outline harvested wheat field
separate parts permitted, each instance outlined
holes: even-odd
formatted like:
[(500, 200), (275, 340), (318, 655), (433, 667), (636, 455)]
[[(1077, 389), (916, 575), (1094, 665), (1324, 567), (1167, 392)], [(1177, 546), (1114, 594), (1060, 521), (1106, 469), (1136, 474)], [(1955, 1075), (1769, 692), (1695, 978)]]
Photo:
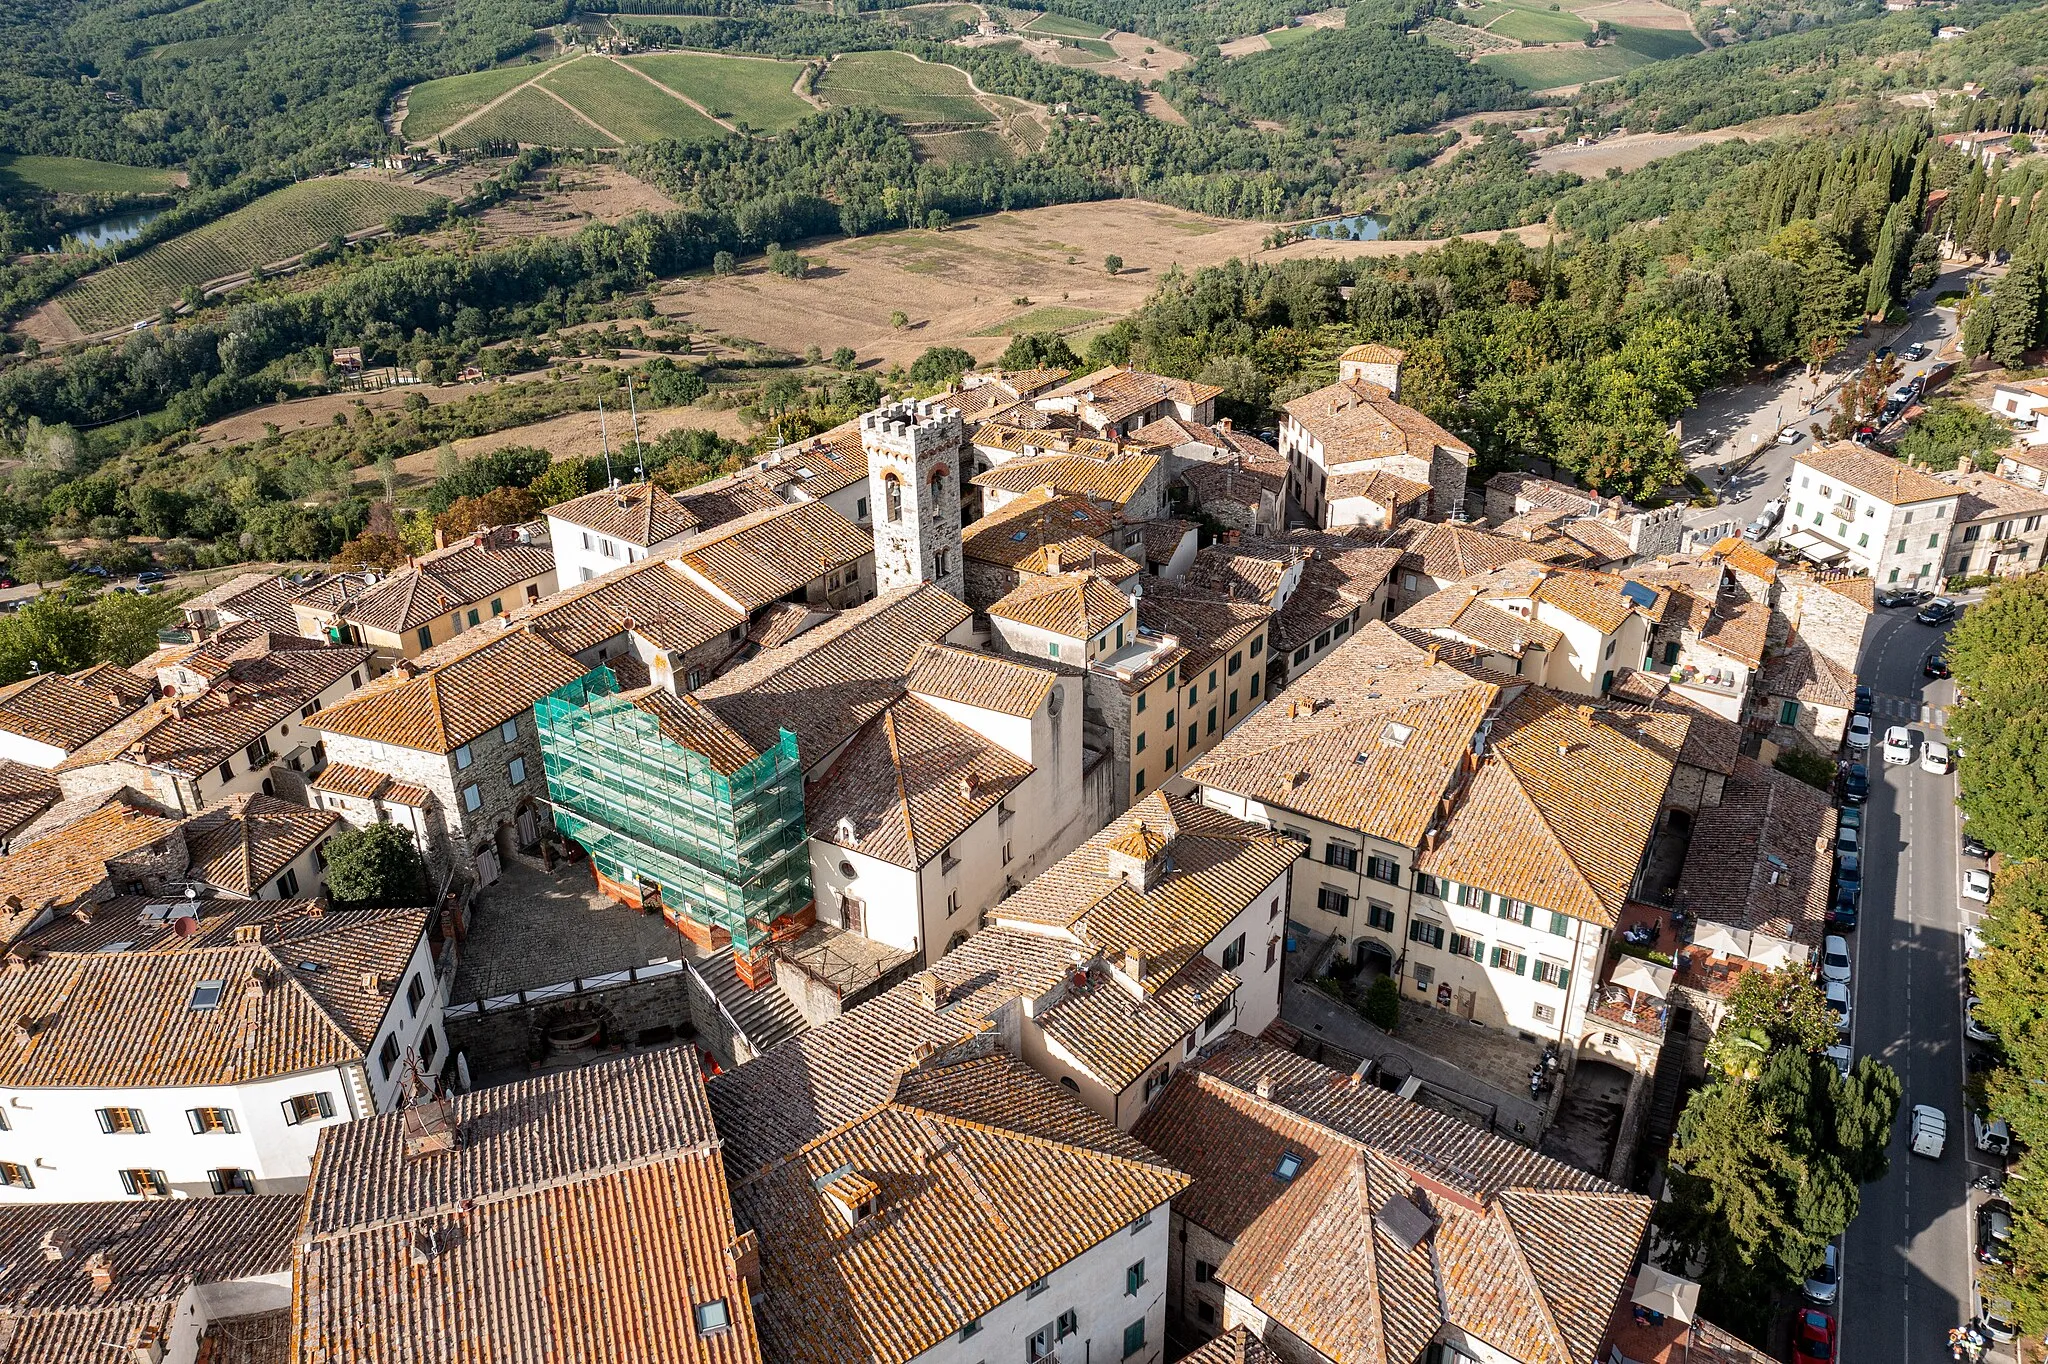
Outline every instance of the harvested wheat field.
[[(1127, 200), (1050, 207), (975, 218), (942, 232), (915, 230), (805, 244), (803, 251), (821, 266), (805, 281), (771, 275), (755, 261), (732, 277), (699, 276), (672, 283), (656, 296), (660, 312), (683, 319), (695, 330), (738, 337), (799, 354), (814, 343), (826, 351), (849, 345), (864, 358), (907, 362), (932, 345), (957, 346), (986, 361), (1003, 350), (1006, 323), (1039, 308), (1062, 307), (1114, 319), (1138, 308), (1174, 263), (1188, 269), (1257, 253), (1272, 224), (1208, 218), (1154, 203)], [(1429, 248), (1433, 242), (1306, 240), (1266, 256), (1395, 256)], [(1122, 257), (1123, 272), (1112, 278), (1103, 267), (1108, 244)], [(1525, 240), (1542, 241), (1544, 228), (1521, 229)], [(908, 326), (891, 328), (891, 313), (905, 312)]]

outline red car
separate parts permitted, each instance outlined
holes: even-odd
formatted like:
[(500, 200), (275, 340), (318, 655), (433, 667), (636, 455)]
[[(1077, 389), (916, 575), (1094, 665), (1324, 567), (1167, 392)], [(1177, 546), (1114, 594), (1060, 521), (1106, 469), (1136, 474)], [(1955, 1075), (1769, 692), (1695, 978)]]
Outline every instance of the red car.
[(1828, 1313), (1812, 1308), (1804, 1308), (1798, 1315), (1795, 1349), (1795, 1358), (1801, 1361), (1812, 1360), (1832, 1364), (1836, 1357), (1836, 1322)]

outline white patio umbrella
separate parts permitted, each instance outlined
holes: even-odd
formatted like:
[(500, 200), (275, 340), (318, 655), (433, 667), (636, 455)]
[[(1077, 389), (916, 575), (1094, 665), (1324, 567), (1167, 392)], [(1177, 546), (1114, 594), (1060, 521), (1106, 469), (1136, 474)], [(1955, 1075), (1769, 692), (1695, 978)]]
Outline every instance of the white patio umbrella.
[(1674, 968), (1625, 955), (1617, 963), (1610, 977), (1610, 984), (1629, 990), (1632, 998), (1639, 993), (1662, 999), (1667, 998), (1675, 975)]
[(1697, 921), (1694, 929), (1693, 944), (1720, 956), (1749, 959), (1752, 948), (1752, 935), (1749, 931), (1737, 929), (1709, 920), (1702, 919)]
[(1700, 1289), (1699, 1284), (1667, 1273), (1645, 1263), (1638, 1271), (1632, 1303), (1661, 1313), (1666, 1317), (1684, 1323), (1693, 1322)]
[(1749, 959), (1769, 969), (1775, 970), (1787, 965), (1806, 963), (1810, 957), (1810, 949), (1795, 943), (1757, 932), (1751, 935), (1751, 948)]

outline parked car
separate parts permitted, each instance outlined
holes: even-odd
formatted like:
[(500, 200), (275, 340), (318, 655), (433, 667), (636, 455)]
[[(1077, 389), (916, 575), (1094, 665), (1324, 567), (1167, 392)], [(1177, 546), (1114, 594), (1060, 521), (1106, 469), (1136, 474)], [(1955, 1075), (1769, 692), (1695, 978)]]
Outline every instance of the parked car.
[(144, 570), (137, 574), (137, 585), (161, 583), (165, 580), (167, 575), (163, 571), (153, 570)]
[(1869, 783), (1867, 769), (1862, 762), (1850, 762), (1844, 770), (1841, 782), (1841, 794), (1844, 802), (1851, 805), (1860, 805), (1868, 799)]
[(1978, 1319), (1992, 1339), (2001, 1343), (2012, 1343), (2017, 1337), (2016, 1311), (2008, 1298), (1980, 1297), (1980, 1308)]
[(1838, 823), (1835, 847), (1838, 853), (1854, 853), (1860, 851), (1860, 826)]
[(1827, 935), (1824, 939), (1821, 963), (1821, 973), (1824, 980), (1846, 982), (1850, 979), (1852, 965), (1847, 940), (1837, 935)]
[(1794, 426), (1787, 426), (1780, 431), (1777, 437), (1778, 444), (1787, 446), (1796, 445), (1806, 434)]
[(1838, 811), (1838, 829), (1852, 829), (1858, 831), (1859, 837), (1863, 821), (1863, 810), (1859, 808), (1845, 808)]
[(1926, 345), (1918, 343), (1913, 343), (1904, 348), (1900, 353), (1902, 359), (1908, 362), (1916, 362), (1926, 359), (1930, 352)]
[(1982, 859), (1987, 858), (1992, 854), (1987, 845), (1973, 835), (1966, 833), (1961, 838), (1961, 850), (1965, 855)]
[(1862, 715), (1872, 714), (1874, 710), (1874, 691), (1868, 684), (1858, 684), (1855, 689), (1854, 713)]
[(1978, 1018), (1976, 1012), (1980, 1002), (1977, 996), (1973, 994), (1967, 997), (1965, 1004), (1965, 1033), (1971, 1040), (1994, 1045), (1998, 1040), (1997, 1035), (1984, 1025)]
[(1806, 1279), (1803, 1290), (1804, 1295), (1809, 1302), (1824, 1305), (1833, 1303), (1837, 1295), (1839, 1280), (1839, 1255), (1837, 1245), (1831, 1241), (1825, 1248), (1823, 1262)]
[(1882, 750), (1884, 763), (1891, 765), (1906, 765), (1911, 763), (1913, 755), (1913, 743), (1910, 730), (1904, 726), (1890, 726), (1886, 732)]
[(1813, 1308), (1805, 1308), (1799, 1313), (1794, 1356), (1801, 1361), (1820, 1361), (1824, 1364), (1832, 1364), (1836, 1356), (1836, 1326), (1833, 1316)]
[(1981, 1112), (1971, 1112), (1971, 1128), (1974, 1143), (1979, 1150), (2003, 1158), (2010, 1153), (2011, 1133), (2008, 1124), (2002, 1120), (1993, 1120)]
[(1916, 618), (1920, 623), (1937, 626), (1947, 623), (1956, 616), (1956, 607), (1952, 601), (1943, 597), (1938, 597), (1926, 603), (1917, 613)]
[(1964, 942), (1967, 960), (1974, 961), (1983, 955), (1985, 944), (1981, 929), (1977, 924), (1965, 927)]
[(1771, 532), (1772, 527), (1771, 523), (1760, 518), (1746, 526), (1741, 533), (1744, 540), (1753, 544), (1761, 544)]
[(1929, 1105), (1914, 1105), (1910, 1121), (1910, 1140), (1912, 1153), (1931, 1159), (1939, 1159), (1945, 1149), (1946, 1121), (1944, 1111)]
[(1839, 1042), (1826, 1048), (1825, 1055), (1835, 1066), (1841, 1076), (1845, 1078), (1849, 1075), (1854, 1063), (1853, 1050), (1848, 1044)]
[(1952, 674), (1944, 656), (1939, 651), (1928, 654), (1923, 662), (1922, 672), (1924, 677), (1934, 679), (1948, 679)]
[(1838, 853), (1834, 875), (1834, 882), (1837, 892), (1845, 891), (1860, 897), (1861, 876), (1860, 871), (1860, 853)]
[(1898, 420), (1908, 404), (1895, 398), (1886, 402), (1880, 411), (1877, 426), (1881, 428), (1889, 425)]
[(1964, 897), (1983, 902), (1990, 901), (1993, 884), (1993, 877), (1990, 871), (1980, 868), (1972, 868), (1965, 871), (1962, 878), (1962, 893)]
[(1953, 765), (1948, 746), (1944, 743), (1930, 740), (1922, 748), (1920, 763), (1923, 770), (1939, 774), (1947, 774)]
[(1826, 916), (1826, 922), (1829, 927), (1852, 932), (1858, 925), (1860, 892), (1855, 888), (1837, 888)]
[(1825, 1006), (1835, 1015), (1836, 1032), (1847, 1035), (1851, 1030), (1852, 998), (1846, 982), (1829, 980), (1822, 983)]
[(1786, 499), (1782, 495), (1767, 502), (1761, 514), (1761, 519), (1766, 519), (1775, 524), (1782, 515), (1786, 506)]
[(1975, 1257), (1984, 1264), (2005, 1264), (2010, 1256), (2013, 1225), (2013, 1211), (2011, 1205), (2003, 1199), (1990, 1199), (1977, 1209)]
[(1848, 748), (1852, 751), (1863, 751), (1869, 748), (1873, 739), (1874, 728), (1871, 717), (1865, 714), (1856, 714), (1851, 717), (1847, 726), (1846, 741)]

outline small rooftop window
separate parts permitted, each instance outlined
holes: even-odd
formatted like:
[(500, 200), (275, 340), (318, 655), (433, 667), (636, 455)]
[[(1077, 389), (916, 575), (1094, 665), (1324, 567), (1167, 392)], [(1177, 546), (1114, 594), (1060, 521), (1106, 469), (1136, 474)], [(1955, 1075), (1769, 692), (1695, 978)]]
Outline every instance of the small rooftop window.
[(720, 1299), (700, 1304), (695, 1307), (696, 1328), (700, 1335), (706, 1335), (725, 1330), (729, 1325), (729, 1313), (725, 1299)]
[(1403, 747), (1413, 736), (1415, 731), (1412, 726), (1396, 722), (1389, 722), (1382, 733), (1383, 742), (1390, 746)]
[(118, 954), (132, 949), (136, 944), (132, 941), (122, 941), (105, 944), (97, 950), (102, 954)]
[(1290, 1182), (1300, 1171), (1304, 1160), (1298, 1155), (1290, 1151), (1282, 1154), (1274, 1171), (1274, 1177), (1284, 1182)]
[(194, 987), (190, 1000), (189, 1009), (196, 1011), (206, 1011), (214, 1009), (218, 1006), (225, 989), (225, 981), (201, 981)]
[(1646, 607), (1654, 605), (1657, 595), (1653, 588), (1631, 581), (1625, 581), (1621, 589), (1622, 594), (1626, 599), (1639, 606)]

